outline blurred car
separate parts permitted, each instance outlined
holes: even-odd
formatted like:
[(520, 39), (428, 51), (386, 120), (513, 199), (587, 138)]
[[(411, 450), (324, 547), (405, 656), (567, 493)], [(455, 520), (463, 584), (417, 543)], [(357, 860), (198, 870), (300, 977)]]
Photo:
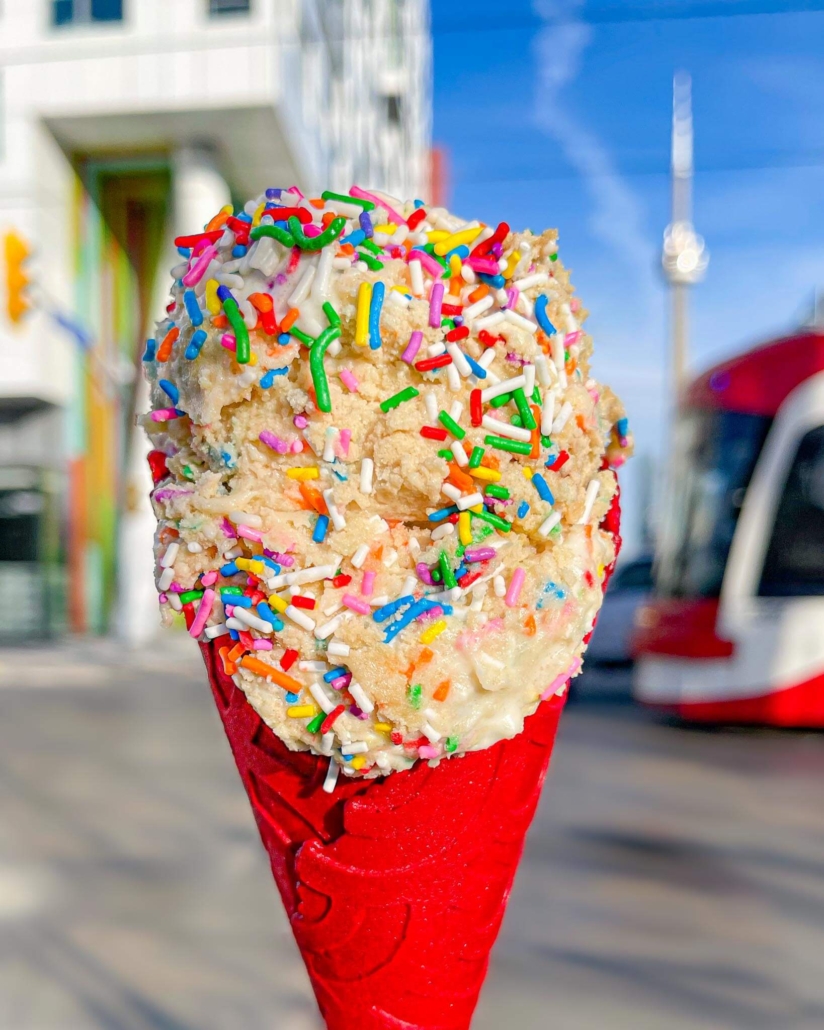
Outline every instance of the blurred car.
[(618, 566), (609, 584), (593, 635), (586, 652), (582, 674), (571, 682), (570, 695), (572, 700), (597, 699), (631, 700), (633, 658), (631, 654), (631, 642), (636, 610), (648, 600), (653, 584), (652, 575), (653, 557), (645, 554)]

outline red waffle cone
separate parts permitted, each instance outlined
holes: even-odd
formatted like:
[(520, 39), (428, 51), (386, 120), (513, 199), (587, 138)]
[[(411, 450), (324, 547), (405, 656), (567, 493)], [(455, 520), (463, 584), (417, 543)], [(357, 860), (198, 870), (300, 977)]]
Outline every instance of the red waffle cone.
[[(375, 780), (340, 779), (333, 795), (321, 790), (329, 759), (287, 749), (260, 718), (224, 671), (214, 643), (201, 645), (214, 697), (239, 771), (250, 800), (281, 896), (328, 1030), (347, 1030), (356, 1023), (360, 1030), (468, 1030), (548, 766), (565, 694), (543, 702), (518, 736), (478, 752), (441, 762), (437, 769), (419, 761), (412, 770)], [(618, 500), (607, 519), (617, 538)]]

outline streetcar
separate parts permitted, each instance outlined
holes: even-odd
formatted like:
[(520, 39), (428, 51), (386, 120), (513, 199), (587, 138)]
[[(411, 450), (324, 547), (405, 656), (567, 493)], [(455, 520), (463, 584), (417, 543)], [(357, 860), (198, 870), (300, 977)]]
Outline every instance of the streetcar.
[(821, 728), (824, 724), (824, 331), (810, 329), (768, 343), (716, 366), (695, 379), (687, 390), (675, 426), (665, 515), (656, 554), (653, 595), (637, 614), (632, 648), (636, 659), (633, 687), (637, 701), (691, 721)]

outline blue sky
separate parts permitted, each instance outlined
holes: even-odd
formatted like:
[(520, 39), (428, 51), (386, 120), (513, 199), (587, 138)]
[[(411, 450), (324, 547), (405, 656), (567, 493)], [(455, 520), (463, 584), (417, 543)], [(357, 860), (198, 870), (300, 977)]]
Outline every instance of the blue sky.
[[(692, 74), (696, 140), (695, 223), (712, 255), (706, 280), (691, 293), (691, 365), (696, 371), (754, 342), (794, 327), (816, 288), (824, 288), (824, 1), (722, 0), (478, 0), (469, 6), (433, 0), (435, 75), (435, 140), (449, 152), (451, 206), (462, 215), (534, 228), (559, 227), (561, 255), (590, 314), (587, 326), (596, 341), (596, 375), (612, 384), (626, 402), (641, 454), (657, 455), (664, 437), (667, 413), (667, 295), (659, 270), (662, 233), (669, 216), (669, 147), (672, 73), (681, 68)], [(626, 484), (635, 492), (631, 470)]]

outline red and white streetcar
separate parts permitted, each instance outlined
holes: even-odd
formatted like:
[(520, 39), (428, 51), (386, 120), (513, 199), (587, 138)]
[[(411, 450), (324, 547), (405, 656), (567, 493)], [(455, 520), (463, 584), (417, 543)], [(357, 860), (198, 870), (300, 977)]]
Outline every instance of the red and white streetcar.
[(646, 704), (695, 721), (824, 727), (824, 332), (810, 330), (768, 343), (714, 367), (691, 383), (676, 424), (670, 492), (656, 559), (654, 596), (638, 613), (634, 638), (636, 698)]

